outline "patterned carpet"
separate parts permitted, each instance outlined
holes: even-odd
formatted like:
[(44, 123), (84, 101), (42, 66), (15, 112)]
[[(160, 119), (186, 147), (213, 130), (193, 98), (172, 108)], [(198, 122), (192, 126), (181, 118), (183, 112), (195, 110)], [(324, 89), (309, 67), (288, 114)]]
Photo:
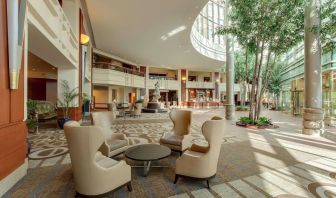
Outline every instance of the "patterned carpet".
[[(188, 179), (180, 179), (177, 185), (173, 184), (175, 164), (178, 154), (174, 153), (169, 157), (152, 164), (169, 166), (165, 168), (151, 168), (148, 177), (142, 177), (143, 168), (132, 168), (132, 180), (133, 190), (130, 194), (125, 187), (107, 197), (168, 197), (172, 196), (181, 198), (188, 197), (271, 197), (281, 194), (296, 194), (305, 197), (336, 197), (336, 161), (293, 149), (289, 150), (281, 146), (277, 146), (225, 133), (218, 165), (217, 176), (210, 181), (211, 189), (205, 188), (205, 183)], [(32, 153), (30, 154), (28, 174), (7, 193), (4, 197), (73, 197), (75, 192), (70, 160), (63, 131), (58, 129), (40, 130), (40, 134), (29, 135), (29, 140), (32, 144)], [(115, 121), (112, 127), (114, 131), (124, 133), (131, 139), (131, 144), (152, 143), (157, 143), (162, 134), (172, 128), (172, 123), (166, 114), (145, 114), (140, 118), (122, 118)], [(202, 141), (203, 137), (200, 132), (200, 123), (192, 123), (191, 132), (195, 140)], [(116, 160), (125, 160), (124, 155), (118, 155)], [(126, 160), (129, 165), (139, 165), (131, 160)]]

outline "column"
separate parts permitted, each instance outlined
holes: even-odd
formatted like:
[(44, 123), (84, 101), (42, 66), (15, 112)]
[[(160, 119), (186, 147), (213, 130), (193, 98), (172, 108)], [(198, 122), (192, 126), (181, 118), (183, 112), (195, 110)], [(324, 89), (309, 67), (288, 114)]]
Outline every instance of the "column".
[(177, 78), (179, 79), (177, 79), (179, 83), (178, 90), (177, 89), (177, 94), (178, 102), (177, 100), (178, 105), (181, 105), (182, 91), (182, 74), (181, 69), (178, 69), (178, 73)]
[(149, 68), (150, 67), (146, 66), (145, 79), (145, 98), (146, 96), (148, 100), (149, 98)]
[[(232, 41), (232, 37), (228, 35), (226, 35), (226, 85), (226, 94), (225, 111), (226, 109), (225, 118), (228, 120), (232, 120), (234, 116), (234, 49), (233, 51), (234, 44)], [(229, 3), (227, 2), (226, 4), (225, 13), (228, 13), (229, 9)], [(226, 14), (225, 21), (225, 25), (228, 25), (229, 23), (227, 15)]]
[[(303, 118), (303, 134), (312, 135), (322, 135), (324, 130), (323, 121), (322, 94), (322, 82), (321, 59), (320, 27), (321, 26), (320, 13), (320, 0), (310, 0), (309, 4), (305, 7), (305, 28), (304, 49), (305, 53), (304, 68), (304, 77), (305, 81), (304, 86), (304, 96), (305, 100)], [(315, 27), (316, 31), (310, 30)]]

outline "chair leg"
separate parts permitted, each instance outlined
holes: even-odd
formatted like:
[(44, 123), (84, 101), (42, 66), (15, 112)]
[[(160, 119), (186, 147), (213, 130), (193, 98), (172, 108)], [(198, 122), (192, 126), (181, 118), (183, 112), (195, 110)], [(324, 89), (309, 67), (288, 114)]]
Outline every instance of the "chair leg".
[(128, 184), (127, 182), (127, 188), (129, 192), (132, 192), (132, 185), (130, 181)]
[(178, 180), (179, 176), (180, 175), (175, 174), (175, 177), (174, 184), (176, 184)]
[(206, 182), (207, 184), (207, 188), (210, 189), (209, 180), (207, 178)]

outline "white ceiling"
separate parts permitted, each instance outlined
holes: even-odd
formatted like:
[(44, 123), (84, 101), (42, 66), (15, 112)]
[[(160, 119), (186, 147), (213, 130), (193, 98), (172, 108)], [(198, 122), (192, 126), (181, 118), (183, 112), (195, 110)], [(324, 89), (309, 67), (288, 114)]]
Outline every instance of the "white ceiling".
[[(198, 70), (210, 70), (219, 69), (224, 63), (206, 57), (197, 52), (193, 47), (190, 40), (190, 34), (193, 23), (201, 10), (209, 0), (109, 0), (86, 0), (89, 15), (97, 48), (120, 57), (139, 64), (139, 65), (168, 67), (175, 68), (186, 68)], [(174, 35), (167, 38), (170, 33)], [(162, 39), (166, 36), (166, 40)]]

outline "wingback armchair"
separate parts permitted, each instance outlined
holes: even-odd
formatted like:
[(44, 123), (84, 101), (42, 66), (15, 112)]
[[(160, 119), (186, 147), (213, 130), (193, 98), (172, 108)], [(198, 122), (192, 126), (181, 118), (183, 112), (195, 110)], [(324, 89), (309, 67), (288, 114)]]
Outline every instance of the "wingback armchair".
[(136, 103), (133, 110), (131, 112), (130, 110), (130, 115), (135, 117), (136, 116), (141, 116), (142, 108), (142, 103)]
[(113, 103), (108, 103), (108, 111), (112, 111), (115, 117), (118, 116), (119, 116), (119, 111), (117, 110), (117, 106), (115, 102), (111, 102)]
[(112, 122), (115, 118), (115, 117), (112, 111), (108, 111), (106, 112), (92, 112), (91, 115), (91, 119), (92, 123), (94, 126), (98, 126), (102, 128), (105, 139), (104, 144), (100, 147), (100, 151), (106, 156), (110, 157), (115, 156), (123, 152), (127, 149), (129, 144), (128, 139), (125, 134), (119, 133), (114, 133), (111, 129)]
[(122, 186), (127, 185), (129, 191), (132, 191), (131, 180), (131, 167), (124, 161), (117, 161), (102, 155), (99, 151), (100, 146), (104, 143), (105, 139), (102, 129), (96, 126), (80, 126), (76, 121), (71, 121), (66, 123), (64, 127), (65, 135), (68, 145), (71, 161), (77, 195), (91, 196), (96, 195), (104, 195)]
[(192, 118), (192, 111), (187, 110), (173, 109), (170, 113), (169, 115), (174, 125), (172, 131), (165, 133), (160, 139), (160, 144), (168, 147), (175, 151), (180, 152), (180, 154), (188, 148), (191, 144), (192, 138), (190, 134), (190, 129)]
[(207, 120), (202, 126), (202, 133), (208, 143), (208, 146), (198, 146), (193, 144), (188, 150), (183, 153), (183, 155), (176, 160), (175, 179), (175, 184), (180, 176), (195, 178), (199, 179), (203, 179), (207, 181), (207, 186), (209, 189), (209, 179), (215, 176), (217, 169), (217, 165), (221, 148), (222, 139), (225, 122), (222, 120)]

